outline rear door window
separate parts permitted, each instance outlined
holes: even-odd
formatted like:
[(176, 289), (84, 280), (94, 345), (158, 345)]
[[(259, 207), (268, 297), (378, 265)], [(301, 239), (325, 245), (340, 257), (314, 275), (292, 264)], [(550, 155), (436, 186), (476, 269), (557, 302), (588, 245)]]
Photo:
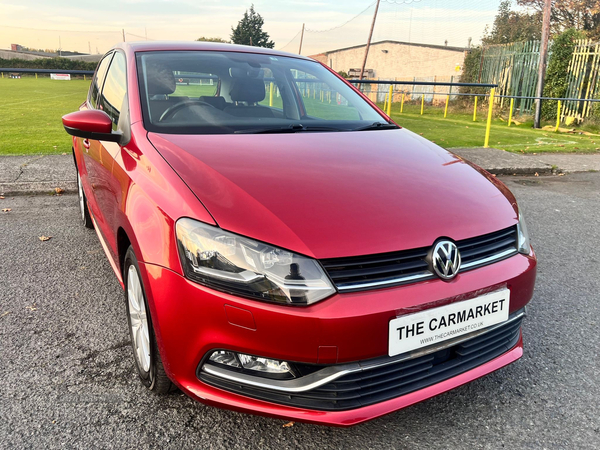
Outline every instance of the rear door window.
[(176, 71), (173, 74), (175, 78), (176, 85), (176, 89), (169, 97), (186, 97), (190, 98), (209, 97), (213, 97), (218, 94), (219, 86), (219, 80), (218, 76), (208, 73)]
[(126, 93), (126, 86), (127, 82), (126, 73), (126, 61), (124, 56), (121, 52), (116, 52), (109, 69), (103, 86), (99, 104), (100, 108), (109, 115), (113, 123), (113, 130), (116, 130), (121, 110)]

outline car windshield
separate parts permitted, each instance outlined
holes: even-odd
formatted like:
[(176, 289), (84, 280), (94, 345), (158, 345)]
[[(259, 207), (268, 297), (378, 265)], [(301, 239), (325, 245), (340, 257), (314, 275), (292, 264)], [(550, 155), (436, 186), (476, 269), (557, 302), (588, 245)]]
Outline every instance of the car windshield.
[(344, 131), (390, 127), (386, 120), (351, 88), (317, 62), (291, 57), (235, 52), (199, 51), (162, 51), (137, 53), (138, 74), (145, 127), (150, 131), (165, 133), (189, 134), (274, 133), (310, 131)]

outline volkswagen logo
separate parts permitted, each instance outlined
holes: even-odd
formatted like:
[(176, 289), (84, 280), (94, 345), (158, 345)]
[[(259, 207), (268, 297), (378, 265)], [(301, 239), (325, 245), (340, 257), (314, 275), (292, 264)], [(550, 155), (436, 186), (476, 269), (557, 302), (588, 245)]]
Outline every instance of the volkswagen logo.
[(443, 280), (450, 280), (454, 278), (460, 269), (461, 259), (459, 251), (455, 243), (447, 240), (441, 240), (434, 246), (432, 254), (432, 264), (434, 272)]

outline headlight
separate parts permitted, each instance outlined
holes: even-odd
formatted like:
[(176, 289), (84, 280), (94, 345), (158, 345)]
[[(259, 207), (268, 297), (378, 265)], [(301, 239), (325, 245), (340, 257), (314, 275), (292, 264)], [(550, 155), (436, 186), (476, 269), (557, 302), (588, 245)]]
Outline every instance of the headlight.
[(308, 305), (330, 296), (335, 290), (319, 264), (313, 259), (246, 238), (188, 218), (182, 218), (177, 221), (176, 232), (180, 257), (186, 278), (218, 290), (255, 299), (285, 304)]
[(517, 226), (518, 240), (518, 252), (529, 255), (531, 251), (530, 241), (525, 221), (520, 211), (519, 212), (519, 222)]

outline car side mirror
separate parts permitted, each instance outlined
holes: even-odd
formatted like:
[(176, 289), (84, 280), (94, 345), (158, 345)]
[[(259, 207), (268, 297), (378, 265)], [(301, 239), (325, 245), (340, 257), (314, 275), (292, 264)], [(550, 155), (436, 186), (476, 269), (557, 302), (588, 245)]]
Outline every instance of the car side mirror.
[(73, 136), (88, 139), (116, 142), (120, 143), (123, 135), (120, 131), (112, 132), (112, 120), (105, 112), (98, 110), (83, 110), (68, 114), (62, 117), (63, 125), (67, 133)]

